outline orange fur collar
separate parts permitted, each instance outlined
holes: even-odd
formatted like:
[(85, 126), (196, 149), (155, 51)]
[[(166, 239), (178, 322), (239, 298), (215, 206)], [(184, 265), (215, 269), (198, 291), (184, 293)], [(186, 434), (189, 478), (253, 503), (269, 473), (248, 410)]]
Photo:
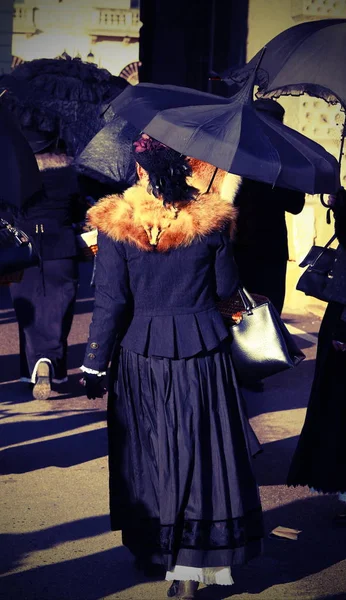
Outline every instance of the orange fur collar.
[(180, 206), (177, 202), (177, 210), (163, 207), (162, 200), (157, 199), (146, 190), (140, 183), (126, 190), (123, 196), (113, 195), (104, 198), (88, 211), (88, 217), (90, 224), (116, 241), (121, 241), (136, 245), (139, 249), (149, 251), (155, 248), (159, 251), (164, 252), (177, 247), (190, 245), (194, 239), (208, 234), (215, 230), (219, 230), (228, 224), (231, 232), (235, 221), (235, 211), (230, 200), (222, 198), (219, 193), (202, 194), (196, 200)]

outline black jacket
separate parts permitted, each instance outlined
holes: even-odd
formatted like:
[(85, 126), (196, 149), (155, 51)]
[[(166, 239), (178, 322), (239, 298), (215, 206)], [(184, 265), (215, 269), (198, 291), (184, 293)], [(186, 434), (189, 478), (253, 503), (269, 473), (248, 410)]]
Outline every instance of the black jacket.
[(64, 155), (57, 156), (45, 154), (45, 155), (37, 156), (44, 184), (44, 193), (42, 199), (29, 206), (26, 211), (15, 220), (16, 225), (32, 237), (38, 248), (43, 260), (49, 260), (65, 258), (76, 256), (77, 252), (76, 239), (73, 224), (83, 220), (86, 212), (86, 204), (81, 200), (77, 176), (73, 167), (69, 164)]
[[(101, 372), (106, 369), (116, 338), (121, 337), (121, 346), (138, 354), (171, 358), (188, 358), (204, 351), (217, 348), (230, 333), (216, 307), (216, 301), (231, 296), (237, 288), (238, 278), (229, 230), (232, 220), (233, 210), (230, 203), (214, 194), (201, 195), (197, 201), (184, 206), (176, 216), (162, 205), (141, 186), (137, 185), (127, 190), (123, 196), (110, 196), (98, 202), (89, 212), (90, 222), (98, 228), (98, 252), (96, 260), (96, 276), (95, 303), (84, 366)], [(155, 245), (149, 241), (157, 229), (162, 232)]]

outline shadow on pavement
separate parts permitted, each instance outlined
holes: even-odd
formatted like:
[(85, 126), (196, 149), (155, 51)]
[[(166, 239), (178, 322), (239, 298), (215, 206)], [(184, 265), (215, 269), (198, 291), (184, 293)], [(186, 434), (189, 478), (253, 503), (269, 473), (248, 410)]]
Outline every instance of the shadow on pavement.
[(257, 482), (259, 486), (269, 486), (286, 485), (286, 481), (288, 472), (293, 454), (297, 445), (299, 436), (293, 436), (288, 438), (266, 443), (261, 445), (263, 452), (257, 455), (254, 461), (254, 468)]
[(63, 468), (67, 468), (73, 465), (79, 465), (107, 455), (107, 436), (106, 427), (97, 429), (50, 440), (46, 440), (25, 445), (8, 448), (2, 451), (2, 459), (0, 465), (0, 474), (4, 475), (24, 473), (53, 466)]
[[(18, 382), (19, 384), (20, 369), (19, 364), (20, 362), (19, 353), (15, 354), (2, 355), (0, 358), (1, 364), (0, 383), (4, 383), (8, 382), (12, 384)], [(68, 351), (68, 369), (71, 370), (80, 367), (83, 361), (86, 346), (87, 336), (86, 332), (86, 339), (85, 343), (75, 344), (69, 346)], [(68, 384), (60, 387), (65, 390), (70, 388), (74, 394), (81, 395), (76, 392), (80, 392), (79, 388), (74, 385), (74, 375), (69, 375), (69, 380)], [(5, 395), (4, 390), (1, 386), (0, 395), (0, 400), (5, 400)], [(22, 385), (21, 393), (25, 389), (25, 386)], [(80, 373), (79, 378), (83, 375)], [(74, 397), (73, 395), (69, 397)]]
[(264, 382), (264, 388), (262, 392), (255, 392), (242, 388), (242, 392), (245, 399), (249, 418), (262, 414), (267, 413), (298, 408), (306, 408), (309, 398), (310, 388), (312, 383), (315, 365), (315, 360), (305, 360), (295, 368), (268, 378)]
[(0, 596), (3, 600), (11, 598), (22, 598), (26, 600), (100, 600), (112, 594), (150, 580), (140, 574), (134, 567), (128, 551), (123, 546), (84, 557), (65, 561), (57, 564), (42, 566), (19, 573), (6, 576), (2, 578), (2, 590)]
[[(7, 405), (27, 402), (32, 401), (32, 388), (31, 384), (23, 382), (17, 379), (16, 381), (11, 380), (7, 383), (0, 382), (0, 403)], [(53, 402), (61, 400), (76, 399), (85, 395), (85, 389), (79, 382), (82, 377), (82, 372), (73, 374), (69, 374), (69, 378), (68, 382), (57, 386), (53, 383), (52, 386), (52, 395), (48, 400)], [(10, 370), (9, 375), (14, 375)], [(17, 371), (14, 377), (18, 376)]]
[[(18, 379), (19, 375), (19, 354), (14, 354), (4, 355), (0, 356), (1, 369), (0, 372), (0, 383), (7, 382), (13, 382)], [(4, 400), (5, 398), (1, 386), (0, 391), (0, 400)]]
[(40, 551), (51, 548), (58, 544), (71, 541), (79, 540), (104, 534), (109, 532), (110, 528), (109, 515), (104, 515), (86, 518), (76, 521), (69, 522), (37, 531), (17, 534), (0, 534), (0, 547), (7, 549), (0, 562), (0, 573), (2, 574), (19, 567), (24, 557), (31, 552)]
[[(40, 420), (29, 420), (5, 423), (0, 421), (1, 429), (0, 447), (21, 443), (39, 438), (66, 432), (88, 425), (104, 421), (106, 416), (104, 411), (86, 410), (80, 413), (66, 416), (57, 414), (56, 418), (49, 418), (45, 419), (44, 414), (40, 413)], [(51, 413), (47, 411), (46, 416), (51, 417)]]
[(12, 323), (16, 322), (16, 319), (15, 314), (13, 309), (7, 309), (9, 310), (5, 310), (0, 313), (0, 325), (3, 325)]
[[(197, 595), (197, 599), (204, 600), (220, 600), (232, 595), (245, 593), (258, 594), (273, 586), (297, 581), (310, 575), (319, 573), (331, 566), (345, 560), (345, 529), (332, 527), (332, 518), (336, 511), (337, 500), (332, 496), (311, 496), (311, 498), (296, 501), (265, 512), (264, 514), (267, 536), (264, 541), (264, 555), (242, 567), (233, 567), (232, 572), (235, 582), (233, 586), (227, 587), (227, 591), (217, 586), (202, 589)], [(301, 530), (297, 541), (269, 538), (268, 533), (279, 525)], [(335, 589), (337, 593), (345, 586), (345, 594), (341, 593), (339, 597), (346, 598), (346, 583), (344, 577), (344, 569), (340, 565), (339, 578), (335, 580)], [(329, 582), (323, 596), (322, 578), (318, 586), (316, 581), (316, 587), (321, 598), (338, 597), (339, 594), (328, 596), (332, 591)], [(293, 598), (287, 589), (287, 598)], [(302, 593), (301, 588), (296, 597)], [(312, 595), (308, 598), (319, 598)]]
[[(197, 595), (197, 600), (213, 599), (217, 600), (241, 593), (258, 594), (275, 585), (298, 581), (303, 578), (323, 570), (345, 559), (344, 546), (345, 531), (331, 528), (331, 521), (336, 500), (326, 496), (319, 496), (294, 502), (265, 513), (266, 531), (270, 531), (279, 524), (303, 530), (297, 541), (265, 539), (263, 556), (242, 567), (234, 567), (232, 571), (236, 584), (230, 587), (216, 586), (201, 589)], [(87, 556), (31, 569), (23, 572), (10, 574), (2, 578), (1, 598), (24, 598), (28, 600), (98, 600), (149, 580), (135, 570), (130, 553), (122, 546)], [(2, 536), (6, 554), (1, 561), (3, 573), (20, 565), (21, 561), (28, 553), (49, 548), (61, 543), (101, 535), (109, 530), (109, 517), (99, 516), (60, 525), (42, 531)], [(342, 589), (343, 579), (336, 583), (337, 592)], [(330, 588), (321, 598), (329, 598)], [(337, 599), (338, 593), (330, 596)], [(345, 597), (341, 592), (340, 598)]]

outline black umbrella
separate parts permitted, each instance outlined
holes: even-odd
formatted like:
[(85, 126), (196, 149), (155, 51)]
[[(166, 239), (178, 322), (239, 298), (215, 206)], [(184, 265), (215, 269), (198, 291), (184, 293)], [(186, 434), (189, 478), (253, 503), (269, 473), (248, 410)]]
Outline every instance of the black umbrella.
[(125, 90), (111, 102), (111, 106), (115, 114), (118, 114), (129, 106), (131, 114), (131, 123), (141, 131), (157, 112), (172, 108), (184, 107), (188, 106), (228, 104), (228, 99), (223, 97), (193, 89), (174, 85), (165, 85), (145, 83), (141, 83), (134, 86), (130, 86)]
[(38, 59), (24, 63), (13, 70), (11, 74), (0, 77), (0, 87), (6, 88), (12, 92), (7, 98), (8, 108), (15, 113), (22, 127), (46, 133), (55, 134), (65, 144), (67, 154), (75, 156), (82, 151), (87, 144), (107, 122), (103, 115), (110, 100), (116, 96), (128, 86), (127, 82), (122, 78), (114, 76), (106, 70), (100, 69), (94, 64), (86, 63), (77, 58), (73, 59), (67, 56), (55, 59)]
[[(346, 109), (346, 79), (345, 60), (346, 38), (346, 19), (326, 19), (328, 20), (312, 21), (300, 24), (285, 30), (266, 44), (266, 49), (256, 76), (256, 82), (259, 86), (257, 97), (277, 98), (283, 95), (301, 95), (305, 93), (325, 100), (334, 104), (338, 102)], [(262, 49), (253, 58), (250, 62), (241, 69), (231, 71), (222, 77), (233, 87), (235, 81), (241, 84), (245, 82), (256, 68)], [(339, 161), (341, 162), (345, 129), (344, 124), (342, 135), (342, 140)]]
[(92, 139), (79, 156), (75, 159), (74, 164), (77, 171), (81, 174), (96, 180), (115, 189), (124, 189), (134, 184), (137, 178), (135, 163), (135, 159), (132, 150), (132, 141), (138, 137), (140, 131), (132, 125), (120, 117), (114, 116), (114, 118)]
[[(328, 19), (324, 20), (306, 22), (287, 29), (268, 42), (265, 47), (265, 52), (257, 71), (255, 83), (259, 84), (259, 94), (268, 97), (278, 97), (282, 95), (300, 95), (305, 93), (322, 98), (329, 102), (339, 102), (346, 107), (346, 82), (345, 59), (346, 37), (346, 19)], [(241, 69), (234, 70), (224, 76), (226, 80), (228, 75), (231, 84), (235, 82), (244, 83), (254, 71), (263, 52), (263, 48), (253, 58), (250, 62)]]
[(16, 122), (1, 101), (0, 104), (0, 179), (1, 183), (0, 190), (0, 207), (14, 211), (19, 210), (41, 190), (42, 186), (42, 181), (35, 157), (27, 141)]
[(144, 105), (145, 122), (141, 115), (141, 104), (135, 99), (133, 103), (126, 98), (126, 91), (118, 97), (112, 105), (117, 114), (143, 130), (152, 137), (181, 153), (204, 161), (224, 170), (252, 179), (312, 194), (326, 192), (333, 193), (340, 185), (338, 162), (318, 144), (266, 114), (255, 109), (252, 99), (253, 91), (253, 83), (255, 72), (246, 84), (234, 97), (227, 99), (215, 96), (200, 105), (183, 106), (181, 97), (177, 108), (166, 108), (164, 102), (158, 102), (156, 93), (158, 86), (154, 86), (154, 97), (153, 106), (150, 105), (150, 86), (146, 85), (146, 101)]
[[(154, 108), (158, 110), (172, 107), (214, 103), (228, 104), (226, 99), (188, 88), (169, 85), (159, 85), (143, 83), (135, 86), (128, 86), (121, 95), (113, 100), (103, 114), (103, 118), (107, 121), (107, 125), (93, 138), (74, 162), (75, 167), (78, 172), (109, 186), (124, 187), (132, 185), (136, 180), (135, 160), (132, 151), (132, 141), (136, 139), (143, 128), (151, 118)], [(133, 117), (132, 124), (116, 115), (118, 105), (120, 110), (126, 104), (131, 105)]]

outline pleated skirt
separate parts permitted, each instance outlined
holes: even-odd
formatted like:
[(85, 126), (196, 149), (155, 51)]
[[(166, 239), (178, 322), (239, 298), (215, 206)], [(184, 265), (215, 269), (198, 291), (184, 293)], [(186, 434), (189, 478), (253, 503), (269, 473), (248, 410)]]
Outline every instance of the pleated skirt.
[(226, 347), (191, 358), (174, 360), (166, 358), (146, 357), (122, 348), (113, 361), (111, 391), (109, 395), (108, 416), (111, 526), (113, 530), (122, 530), (123, 542), (136, 557), (148, 559), (172, 569), (176, 564), (197, 567), (229, 566), (243, 564), (261, 553), (263, 530), (261, 504), (252, 466), (252, 456), (261, 449), (246, 416), (243, 400), (238, 389), (229, 353)]

